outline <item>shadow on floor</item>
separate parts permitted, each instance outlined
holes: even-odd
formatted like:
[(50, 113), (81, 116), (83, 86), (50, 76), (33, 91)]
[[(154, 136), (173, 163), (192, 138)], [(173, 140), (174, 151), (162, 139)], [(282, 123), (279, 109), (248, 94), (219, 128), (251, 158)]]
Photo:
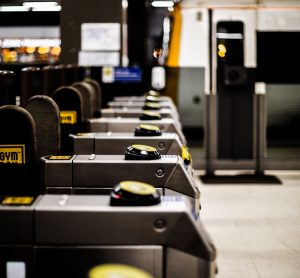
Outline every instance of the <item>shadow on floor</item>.
[(281, 180), (278, 177), (271, 175), (245, 174), (239, 174), (235, 175), (203, 175), (199, 176), (200, 180), (205, 184), (282, 184)]

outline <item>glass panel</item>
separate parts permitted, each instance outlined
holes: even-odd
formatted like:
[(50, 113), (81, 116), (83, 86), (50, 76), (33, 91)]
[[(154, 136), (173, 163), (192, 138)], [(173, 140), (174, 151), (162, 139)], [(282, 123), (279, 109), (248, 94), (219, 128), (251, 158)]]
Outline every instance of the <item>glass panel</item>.
[(267, 157), (270, 159), (300, 160), (300, 84), (267, 84), (266, 91), (267, 119)]

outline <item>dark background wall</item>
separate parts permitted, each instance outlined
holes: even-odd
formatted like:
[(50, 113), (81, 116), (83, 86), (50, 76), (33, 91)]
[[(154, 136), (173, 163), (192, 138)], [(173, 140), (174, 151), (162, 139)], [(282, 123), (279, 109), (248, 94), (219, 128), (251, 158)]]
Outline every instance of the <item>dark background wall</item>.
[(78, 63), (78, 53), (81, 48), (81, 23), (122, 23), (122, 1), (118, 0), (79, 0), (63, 0), (60, 20), (62, 45), (61, 62), (66, 64), (71, 63)]

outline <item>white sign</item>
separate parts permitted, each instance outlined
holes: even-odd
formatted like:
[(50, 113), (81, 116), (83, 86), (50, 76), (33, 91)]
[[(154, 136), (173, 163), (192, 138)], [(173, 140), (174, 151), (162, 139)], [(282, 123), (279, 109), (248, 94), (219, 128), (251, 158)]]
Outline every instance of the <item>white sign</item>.
[(102, 82), (105, 83), (112, 83), (114, 80), (114, 68), (112, 67), (103, 67), (102, 70)]
[(120, 63), (120, 56), (119, 52), (108, 52), (84, 51), (80, 51), (79, 54), (78, 60), (78, 64), (81, 66), (118, 66)]
[(121, 41), (120, 37), (121, 29), (121, 25), (118, 23), (85, 23), (81, 25), (81, 50), (90, 51), (106, 50), (111, 51), (116, 51), (120, 50)]

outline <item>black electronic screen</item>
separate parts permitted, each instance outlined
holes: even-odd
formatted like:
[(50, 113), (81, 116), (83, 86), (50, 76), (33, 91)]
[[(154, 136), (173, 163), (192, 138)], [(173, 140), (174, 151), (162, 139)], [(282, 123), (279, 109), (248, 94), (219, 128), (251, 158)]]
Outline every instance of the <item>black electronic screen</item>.
[(244, 49), (243, 40), (244, 42), (243, 33), (243, 28), (244, 30), (243, 22), (237, 21), (223, 21), (217, 23), (217, 60), (218, 66), (223, 65), (227, 65), (242, 66), (244, 63)]
[(300, 32), (257, 32), (257, 81), (260, 81), (268, 83), (300, 83)]

